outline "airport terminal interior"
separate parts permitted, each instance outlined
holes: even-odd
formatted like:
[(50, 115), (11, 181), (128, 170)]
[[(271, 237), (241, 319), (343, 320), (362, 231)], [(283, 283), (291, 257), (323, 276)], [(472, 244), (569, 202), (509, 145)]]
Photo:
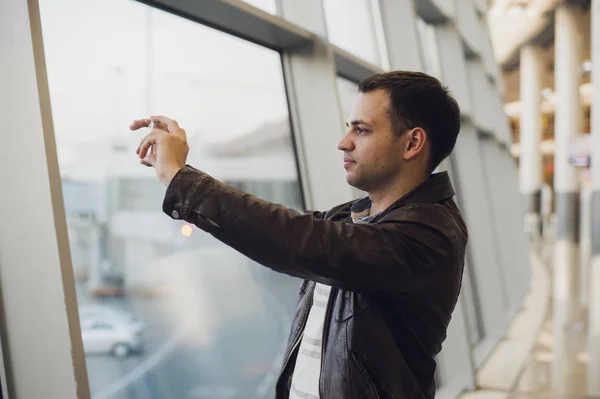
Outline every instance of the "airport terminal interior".
[(174, 117), (187, 132), (190, 149), (188, 163), (232, 187), (296, 210), (324, 210), (366, 195), (346, 183), (338, 144), (362, 79), (379, 72), (401, 70), (426, 72), (446, 85), (461, 106), (461, 128), (455, 150), (437, 169), (449, 173), (469, 234), (461, 292), (441, 351), (436, 358), (437, 399), (600, 398), (600, 161), (600, 117), (600, 93), (594, 90), (600, 71), (600, 0), (0, 0), (0, 248), (0, 399), (273, 399), (302, 280), (271, 271), (247, 258), (187, 222), (166, 217), (161, 210), (165, 189), (151, 168), (142, 168), (134, 152), (145, 132), (127, 129), (132, 120), (159, 114)]

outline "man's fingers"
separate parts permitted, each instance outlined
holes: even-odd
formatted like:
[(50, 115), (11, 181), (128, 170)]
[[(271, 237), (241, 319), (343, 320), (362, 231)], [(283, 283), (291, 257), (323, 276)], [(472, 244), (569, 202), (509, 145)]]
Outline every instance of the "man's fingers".
[(156, 123), (161, 123), (167, 126), (168, 132), (177, 136), (183, 139), (187, 138), (184, 130), (179, 127), (177, 121), (171, 119), (164, 116), (151, 116), (151, 120)]
[(137, 152), (138, 153), (140, 158), (143, 159), (145, 158), (147, 154), (149, 149), (151, 146), (156, 144), (158, 136), (157, 133), (152, 132), (146, 136), (140, 145)]
[(155, 129), (159, 129), (165, 131), (165, 132), (169, 132), (169, 129), (167, 125), (163, 123), (159, 122), (154, 122), (154, 127)]
[(136, 154), (140, 155), (141, 158), (144, 158), (139, 154), (141, 154), (142, 146), (145, 141), (151, 136), (159, 136), (160, 134), (164, 134), (167, 132), (159, 129), (153, 129), (150, 133), (143, 137), (136, 151)]
[(152, 121), (149, 119), (141, 119), (137, 120), (134, 120), (130, 126), (129, 125), (130, 130), (137, 130), (143, 127), (147, 127)]
[(175, 133), (175, 130), (179, 129), (179, 125), (176, 121), (171, 119), (164, 116), (153, 116), (150, 118), (153, 122), (157, 123), (161, 123), (167, 126), (170, 133)]
[(156, 133), (153, 129), (151, 132), (142, 138), (140, 142), (136, 151), (136, 152), (139, 156), (141, 149), (142, 145), (147, 139), (150, 134), (156, 134)]

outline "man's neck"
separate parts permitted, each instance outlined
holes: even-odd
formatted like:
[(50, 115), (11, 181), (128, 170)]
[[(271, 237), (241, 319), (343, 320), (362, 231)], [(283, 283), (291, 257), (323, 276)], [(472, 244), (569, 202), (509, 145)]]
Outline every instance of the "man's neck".
[(422, 176), (415, 176), (412, 178), (408, 178), (399, 179), (378, 189), (370, 191), (368, 193), (371, 200), (371, 206), (369, 215), (375, 215), (383, 211), (427, 180), (430, 175), (424, 175)]

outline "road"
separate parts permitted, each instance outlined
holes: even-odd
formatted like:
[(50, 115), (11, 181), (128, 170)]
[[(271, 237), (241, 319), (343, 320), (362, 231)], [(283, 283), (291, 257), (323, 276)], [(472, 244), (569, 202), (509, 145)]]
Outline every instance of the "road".
[(167, 398), (254, 399), (273, 398), (274, 384), (278, 375), (300, 284), (299, 280), (273, 272), (235, 254), (229, 256), (230, 262), (226, 265), (199, 265), (184, 259), (178, 270), (171, 269), (168, 274), (175, 289), (171, 296), (154, 298), (127, 297), (123, 299), (110, 299), (111, 304), (133, 312), (146, 325), (144, 353), (120, 360), (108, 355), (87, 355), (88, 375), (93, 399), (163, 399)]

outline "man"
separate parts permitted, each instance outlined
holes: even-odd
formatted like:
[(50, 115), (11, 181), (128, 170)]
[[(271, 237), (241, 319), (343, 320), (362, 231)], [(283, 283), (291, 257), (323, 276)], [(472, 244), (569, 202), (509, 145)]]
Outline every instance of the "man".
[(299, 213), (267, 202), (224, 185), (204, 173), (186, 165), (187, 147), (185, 131), (174, 121), (163, 117), (134, 121), (130, 128), (135, 130), (154, 122), (156, 128), (143, 139), (137, 151), (142, 164), (154, 167), (160, 180), (168, 187), (163, 208), (168, 215), (194, 224), (255, 261), (276, 271), (304, 279), (282, 370), (276, 388), (276, 398), (344, 399), (349, 398), (433, 398), (435, 393), (435, 356), (440, 350), (460, 289), (467, 238), (466, 227), (453, 200), (454, 193), (447, 173), (431, 174), (453, 148), (460, 128), (459, 106), (438, 80), (422, 73), (398, 71), (372, 76), (360, 83), (358, 96), (347, 124), (348, 130), (337, 148), (343, 152), (347, 183), (369, 193), (365, 199), (340, 205), (326, 212)]

